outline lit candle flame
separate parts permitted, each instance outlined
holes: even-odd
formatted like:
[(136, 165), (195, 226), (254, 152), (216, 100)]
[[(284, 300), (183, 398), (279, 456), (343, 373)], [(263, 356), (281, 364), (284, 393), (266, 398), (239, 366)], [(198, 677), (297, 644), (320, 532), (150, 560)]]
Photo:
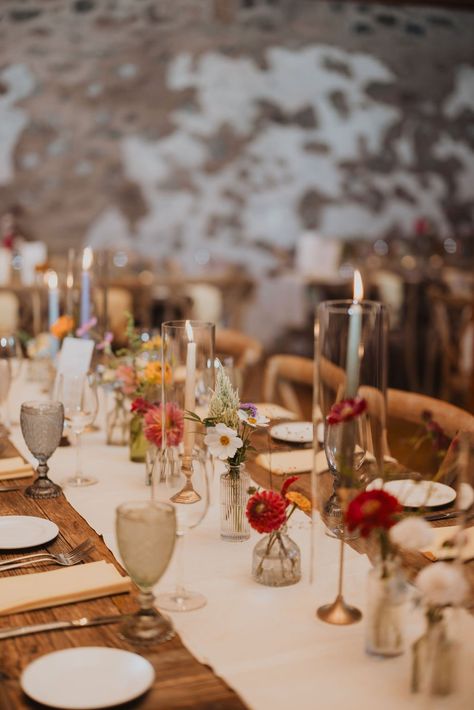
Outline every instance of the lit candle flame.
[(66, 281), (66, 285), (68, 289), (71, 289), (74, 285), (74, 277), (72, 273), (68, 273), (67, 276)]
[(193, 330), (191, 324), (189, 320), (186, 320), (185, 325), (186, 334), (188, 339), (188, 342), (194, 342), (194, 337)]
[(91, 246), (86, 246), (83, 251), (82, 266), (83, 271), (87, 271), (91, 268), (93, 260), (93, 252)]
[(353, 302), (359, 302), (363, 300), (364, 292), (363, 287), (363, 283), (360, 271), (356, 269), (354, 272), (353, 293)]
[(54, 270), (50, 270), (47, 274), (47, 283), (49, 290), (53, 290), (57, 289), (58, 285), (58, 278), (57, 274)]

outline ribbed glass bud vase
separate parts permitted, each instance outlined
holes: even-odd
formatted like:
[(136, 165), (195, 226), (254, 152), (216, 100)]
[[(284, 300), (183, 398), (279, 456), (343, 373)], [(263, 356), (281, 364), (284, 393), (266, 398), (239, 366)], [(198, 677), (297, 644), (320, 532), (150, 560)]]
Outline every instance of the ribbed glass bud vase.
[(249, 496), (248, 491), (251, 481), (250, 476), (246, 470), (244, 463), (237, 466), (228, 466), (226, 472), (221, 475), (220, 482), (221, 533), (221, 539), (228, 541), (235, 542), (243, 541), (249, 539), (250, 535), (250, 526), (245, 513)]

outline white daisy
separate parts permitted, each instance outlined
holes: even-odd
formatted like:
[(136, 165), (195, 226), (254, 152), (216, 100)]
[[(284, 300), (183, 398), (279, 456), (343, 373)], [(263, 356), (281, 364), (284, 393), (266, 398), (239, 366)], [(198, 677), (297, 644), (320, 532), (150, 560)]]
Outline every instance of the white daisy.
[(250, 410), (239, 409), (237, 413), (240, 420), (246, 424), (250, 426), (255, 427), (261, 426), (263, 427), (267, 426), (269, 422), (269, 418), (256, 412), (255, 417)]
[(236, 431), (222, 423), (218, 423), (215, 427), (208, 428), (204, 441), (212, 455), (222, 460), (233, 457), (238, 449), (243, 445), (242, 439), (238, 437)]

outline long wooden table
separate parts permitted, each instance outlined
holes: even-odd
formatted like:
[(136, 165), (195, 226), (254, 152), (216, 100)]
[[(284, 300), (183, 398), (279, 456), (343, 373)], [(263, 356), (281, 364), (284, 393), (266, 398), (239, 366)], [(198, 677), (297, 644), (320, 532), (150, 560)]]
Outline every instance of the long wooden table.
[[(147, 658), (154, 666), (156, 678), (152, 688), (142, 697), (121, 707), (149, 710), (168, 710), (190, 708), (201, 710), (238, 710), (246, 707), (236, 693), (232, 690), (206, 666), (198, 662), (184, 646), (178, 636), (164, 644), (145, 649), (132, 646), (119, 637), (117, 625), (55, 631), (0, 641), (0, 710), (18, 710), (42, 707), (23, 695), (19, 681), (23, 668), (35, 658), (50, 652), (71, 647), (98, 646), (116, 647), (137, 652)], [(86, 561), (106, 560), (113, 563), (120, 571), (125, 573), (101, 538), (76, 511), (63, 496), (53, 500), (38, 501), (27, 498), (19, 491), (0, 493), (0, 515), (32, 515), (47, 518), (58, 525), (60, 532), (56, 540), (47, 547), (52, 552), (65, 552), (90, 537), (96, 546)], [(57, 620), (135, 612), (137, 607), (133, 593), (118, 595), (56, 607), (0, 617), (0, 627), (40, 623)], [(4, 573), (3, 574), (27, 574), (52, 568), (43, 564)], [(3, 458), (19, 454), (11, 444), (3, 453)], [(20, 555), (22, 551), (5, 554), (0, 552), (1, 561)], [(12, 481), (0, 482), (0, 487), (12, 486)], [(23, 485), (27, 479), (20, 479), (18, 485)]]

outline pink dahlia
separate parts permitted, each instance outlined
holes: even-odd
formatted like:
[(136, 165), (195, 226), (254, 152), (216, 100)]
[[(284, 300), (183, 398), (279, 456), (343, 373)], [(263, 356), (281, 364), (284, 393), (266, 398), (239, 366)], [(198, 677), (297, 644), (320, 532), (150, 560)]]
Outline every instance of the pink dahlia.
[[(166, 446), (177, 446), (182, 441), (184, 428), (184, 418), (183, 411), (173, 402), (166, 403), (165, 416)], [(154, 405), (147, 411), (144, 417), (144, 429), (145, 437), (152, 443), (159, 447), (162, 445), (162, 418), (163, 414), (162, 403), (158, 406)]]

